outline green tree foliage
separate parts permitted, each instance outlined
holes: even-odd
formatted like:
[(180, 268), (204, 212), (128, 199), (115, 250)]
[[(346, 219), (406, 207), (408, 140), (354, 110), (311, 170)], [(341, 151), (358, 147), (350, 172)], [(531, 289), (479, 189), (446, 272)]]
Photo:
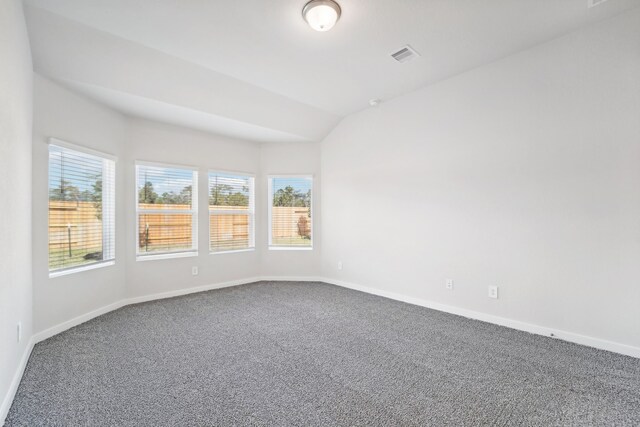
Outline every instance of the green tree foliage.
[(233, 186), (226, 184), (217, 184), (213, 186), (209, 199), (211, 206), (249, 206), (248, 187), (244, 186), (242, 187), (242, 191), (237, 191)]
[(280, 189), (275, 192), (273, 199), (273, 206), (278, 207), (283, 207), (287, 206), (292, 207), (311, 207), (311, 190), (305, 193), (295, 189), (289, 185), (284, 188)]
[(139, 203), (152, 204), (156, 203), (159, 197), (157, 193), (155, 192), (153, 187), (153, 183), (149, 181), (146, 181), (142, 188), (139, 189), (139, 195), (138, 199)]
[(179, 204), (188, 205), (191, 203), (192, 191), (192, 186), (185, 186), (178, 195), (174, 192), (164, 192), (161, 197), (159, 197), (155, 203), (162, 204)]
[(61, 180), (59, 186), (54, 188), (49, 188), (49, 199), (57, 201), (81, 201), (82, 194), (76, 186), (70, 184), (69, 181)]
[(92, 184), (93, 190), (86, 190), (80, 191), (77, 186), (71, 184), (67, 181), (62, 179), (58, 187), (49, 189), (49, 199), (56, 201), (88, 202), (92, 202), (96, 210), (96, 215), (97, 219), (102, 219), (102, 177), (97, 175), (95, 182)]
[(192, 185), (186, 186), (178, 193), (172, 192), (165, 192), (161, 195), (158, 195), (153, 186), (153, 182), (146, 181), (142, 188), (139, 189), (139, 195), (138, 197), (139, 203), (152, 204), (160, 204), (187, 205), (191, 204), (192, 194)]

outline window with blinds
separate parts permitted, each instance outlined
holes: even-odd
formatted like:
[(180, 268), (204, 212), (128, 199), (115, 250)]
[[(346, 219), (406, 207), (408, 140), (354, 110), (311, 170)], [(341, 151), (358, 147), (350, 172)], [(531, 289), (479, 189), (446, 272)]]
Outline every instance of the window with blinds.
[(115, 258), (115, 159), (107, 155), (102, 156), (88, 150), (72, 149), (67, 146), (57, 145), (52, 142), (49, 146), (48, 192), (49, 198), (48, 211), (49, 272), (54, 274), (100, 263), (112, 262)]
[(139, 258), (156, 255), (186, 255), (197, 253), (197, 191), (198, 173), (196, 169), (191, 168), (168, 166), (137, 162), (136, 167), (137, 197), (137, 232), (138, 236), (137, 253)]
[(312, 248), (313, 219), (312, 214), (312, 190), (313, 178), (309, 176), (270, 176), (268, 188), (269, 198), (269, 245), (271, 249), (287, 248), (308, 249)]
[(255, 247), (254, 238), (254, 213), (255, 209), (254, 196), (254, 176), (220, 172), (209, 172), (209, 219), (210, 241), (210, 253), (217, 253), (250, 249)]

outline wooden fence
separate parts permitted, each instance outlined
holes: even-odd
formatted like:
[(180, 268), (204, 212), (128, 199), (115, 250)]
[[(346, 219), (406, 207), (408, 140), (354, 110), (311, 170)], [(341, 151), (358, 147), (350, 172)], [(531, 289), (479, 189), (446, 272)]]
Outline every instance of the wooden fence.
[(271, 212), (272, 218), (272, 237), (276, 239), (285, 239), (303, 237), (310, 237), (312, 219), (309, 216), (309, 208), (295, 207), (273, 207)]
[[(51, 201), (49, 205), (49, 245), (51, 249), (69, 249), (68, 227), (71, 226), (71, 246), (74, 250), (80, 242), (96, 242), (99, 251), (102, 234), (102, 223), (98, 216), (98, 211), (92, 202)], [(140, 247), (150, 251), (154, 250), (188, 248), (192, 247), (192, 217), (189, 213), (181, 214), (143, 213), (139, 213), (138, 228)], [(213, 215), (210, 218), (209, 230), (211, 241), (222, 241), (223, 245), (241, 246), (248, 244), (250, 220), (246, 207), (215, 207), (211, 212), (218, 210), (238, 210), (239, 214)], [(272, 234), (274, 238), (297, 238), (310, 236), (311, 220), (308, 215), (308, 208), (272, 207)], [(190, 210), (190, 205), (172, 205), (144, 204), (141, 208), (160, 210)]]
[[(95, 246), (94, 250), (101, 250), (102, 232), (102, 221), (97, 217), (98, 211), (92, 202), (60, 201), (50, 201), (49, 206), (49, 247), (53, 250), (58, 250), (69, 249), (69, 243), (71, 243), (71, 249), (77, 249), (79, 242), (85, 242), (84, 247), (91, 246)], [(69, 227), (71, 229), (70, 238), (69, 240)]]
[(139, 245), (141, 250), (148, 251), (190, 249), (192, 246), (192, 215), (189, 213), (168, 214), (156, 213), (144, 213), (144, 209), (180, 211), (190, 211), (191, 205), (151, 204), (140, 204), (138, 221)]

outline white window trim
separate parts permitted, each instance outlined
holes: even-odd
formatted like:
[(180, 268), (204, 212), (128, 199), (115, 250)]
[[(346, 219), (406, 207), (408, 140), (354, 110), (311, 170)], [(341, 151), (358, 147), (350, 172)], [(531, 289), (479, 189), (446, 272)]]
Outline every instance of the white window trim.
[(52, 145), (67, 149), (73, 150), (89, 155), (109, 160), (115, 163), (118, 161), (117, 157), (111, 154), (89, 148), (52, 137), (48, 138), (48, 145)]
[[(189, 166), (136, 160), (134, 164), (135, 170), (135, 189), (134, 193), (135, 201), (135, 231), (136, 261), (144, 261), (198, 256), (198, 178), (199, 167)], [(140, 210), (139, 206), (138, 181), (139, 177), (138, 170), (138, 166), (145, 166), (186, 170), (192, 172), (192, 205), (190, 210), (178, 210), (156, 209)], [(140, 253), (139, 238), (139, 217), (141, 213), (155, 214), (159, 213), (169, 215), (188, 214), (192, 214), (192, 249), (174, 251), (158, 251), (150, 253)]]
[(73, 274), (85, 271), (93, 270), (102, 268), (112, 266), (116, 264), (115, 260), (110, 260), (108, 261), (100, 261), (95, 263), (83, 265), (75, 267), (71, 267), (66, 269), (62, 269), (51, 271), (49, 274), (49, 278), (54, 278)]
[(210, 252), (209, 255), (220, 255), (227, 254), (240, 253), (251, 252), (255, 252), (255, 247), (251, 247), (251, 248), (232, 250), (214, 252)]
[[(115, 198), (116, 174), (117, 157), (111, 154), (89, 148), (53, 137), (49, 137), (47, 141), (47, 146), (54, 146), (78, 152), (113, 162), (113, 177), (112, 186), (104, 186), (105, 180), (103, 176), (103, 198), (107, 195), (112, 199), (113, 209), (113, 213), (105, 213), (103, 208), (103, 226), (104, 228), (108, 223), (104, 219), (110, 215), (114, 215), (112, 223), (113, 229), (113, 233), (108, 233), (113, 236), (112, 242), (105, 242), (103, 238), (103, 254), (108, 254), (112, 256), (110, 259), (71, 267), (52, 270), (48, 269), (48, 277), (52, 278), (69, 275), (81, 272), (115, 265), (116, 261), (116, 251), (115, 253), (117, 226), (115, 219), (116, 213), (116, 202)], [(50, 163), (47, 159), (47, 187), (49, 184), (48, 180)], [(47, 207), (49, 204), (49, 193), (47, 190)], [(49, 256), (47, 247), (47, 261)], [(102, 207), (106, 205), (103, 200)], [(109, 248), (104, 246), (109, 243)], [(47, 224), (49, 223), (49, 219), (47, 219)]]
[[(255, 174), (243, 172), (231, 171), (227, 171), (219, 169), (210, 169), (207, 173), (207, 194), (208, 226), (208, 250), (210, 255), (216, 255), (247, 252), (255, 251), (255, 228), (256, 218), (255, 214), (256, 208), (255, 197), (255, 184), (256, 178)], [(251, 178), (249, 191), (251, 195), (250, 200), (249, 212), (248, 212), (250, 224), (249, 231), (250, 231), (249, 246), (248, 248), (234, 250), (220, 251), (211, 251), (211, 211), (209, 208), (209, 199), (210, 195), (209, 180), (210, 174), (223, 174)], [(221, 210), (212, 215), (223, 215), (238, 214), (238, 211), (229, 210), (225, 211)]]
[(145, 262), (143, 261), (162, 260), (178, 258), (198, 257), (198, 251), (184, 251), (182, 252), (157, 252), (152, 254), (139, 256), (136, 257), (136, 261)]
[[(314, 202), (315, 195), (314, 184), (315, 178), (314, 174), (279, 174), (277, 175), (267, 175), (268, 187), (267, 193), (268, 215), (268, 224), (267, 228), (268, 236), (268, 249), (276, 251), (311, 251), (314, 249), (315, 235), (315, 225)], [(285, 179), (287, 178), (298, 178), (311, 179), (311, 194), (310, 207), (312, 219), (311, 224), (311, 245), (306, 247), (278, 245), (273, 245), (272, 240), (272, 218), (273, 192), (272, 179)]]

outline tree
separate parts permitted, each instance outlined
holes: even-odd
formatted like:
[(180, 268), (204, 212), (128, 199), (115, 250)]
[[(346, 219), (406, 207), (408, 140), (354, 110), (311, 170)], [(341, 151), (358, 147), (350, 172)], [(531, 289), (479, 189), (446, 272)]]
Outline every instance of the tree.
[(187, 205), (191, 203), (192, 191), (192, 186), (191, 185), (184, 187), (178, 195), (173, 191), (164, 193), (157, 199), (155, 203), (160, 204), (183, 204)]
[(209, 201), (211, 206), (248, 206), (249, 202), (248, 191), (248, 187), (244, 186), (242, 187), (242, 191), (235, 191), (233, 186), (226, 184), (215, 184), (211, 190)]
[(311, 193), (310, 189), (307, 193), (302, 193), (301, 191), (297, 190), (290, 186), (287, 186), (276, 191), (273, 198), (273, 206), (280, 207), (288, 206), (289, 207), (310, 207)]
[(247, 195), (240, 192), (236, 192), (228, 195), (227, 200), (227, 206), (248, 206), (249, 204), (249, 199)]
[(179, 196), (179, 200), (180, 204), (190, 204), (192, 199), (192, 187), (190, 184), (189, 186), (185, 186), (181, 191)]
[(139, 195), (138, 199), (139, 203), (153, 204), (157, 203), (159, 197), (157, 193), (155, 192), (153, 187), (153, 183), (149, 181), (146, 181), (143, 187), (139, 191)]
[(59, 186), (55, 188), (50, 188), (49, 193), (49, 199), (59, 201), (81, 201), (81, 195), (79, 189), (75, 186), (71, 185), (68, 181), (62, 179)]
[(294, 206), (293, 202), (296, 197), (296, 191), (290, 186), (288, 186), (283, 189), (278, 189), (275, 193), (273, 199), (273, 206), (280, 207), (290, 206)]
[(225, 184), (215, 184), (211, 190), (210, 198), (209, 199), (210, 205), (217, 206), (222, 206), (226, 205), (227, 198), (227, 194), (232, 190), (232, 186)]

